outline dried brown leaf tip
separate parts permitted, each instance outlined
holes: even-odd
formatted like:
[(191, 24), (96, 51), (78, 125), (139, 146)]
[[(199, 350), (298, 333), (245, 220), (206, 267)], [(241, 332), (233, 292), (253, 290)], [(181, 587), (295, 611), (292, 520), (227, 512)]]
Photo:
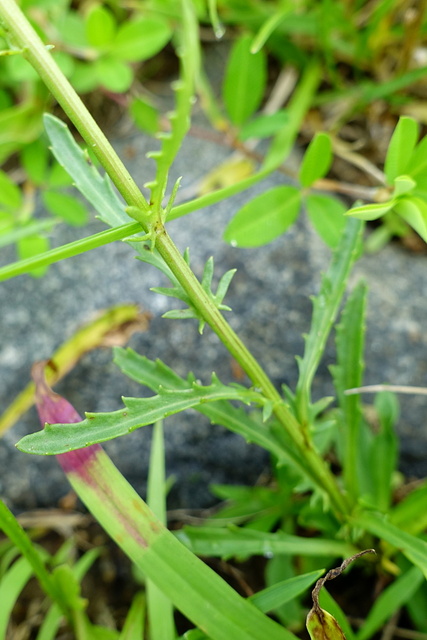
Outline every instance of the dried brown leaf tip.
[(375, 553), (374, 549), (368, 549), (354, 555), (346, 560), (338, 567), (329, 571), (325, 576), (317, 581), (312, 593), (313, 606), (308, 615), (306, 624), (311, 640), (346, 640), (345, 636), (340, 626), (334, 617), (329, 613), (321, 608), (319, 604), (319, 594), (326, 581), (337, 578), (347, 568), (350, 563), (364, 555), (370, 553)]

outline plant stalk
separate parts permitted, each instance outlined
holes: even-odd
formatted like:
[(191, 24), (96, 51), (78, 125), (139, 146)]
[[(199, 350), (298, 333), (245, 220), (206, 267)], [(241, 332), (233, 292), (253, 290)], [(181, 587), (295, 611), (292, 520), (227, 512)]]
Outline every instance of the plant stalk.
[[(300, 457), (295, 460), (303, 469), (327, 495), (336, 514), (341, 518), (349, 513), (349, 506), (346, 499), (339, 489), (329, 468), (302, 432), (299, 424), (262, 368), (224, 318), (213, 302), (205, 292), (162, 225), (156, 229), (156, 246), (159, 252), (191, 299), (192, 303), (246, 373), (254, 385), (272, 402), (274, 414), (283, 426), (300, 453)], [(0, 14), (15, 44), (24, 50), (23, 54), (34, 68), (97, 157), (128, 205), (133, 206), (148, 212), (149, 205), (135, 182), (82, 101), (56, 64), (48, 50), (13, 0), (0, 0)], [(149, 231), (148, 223), (141, 219), (141, 225), (145, 232)]]

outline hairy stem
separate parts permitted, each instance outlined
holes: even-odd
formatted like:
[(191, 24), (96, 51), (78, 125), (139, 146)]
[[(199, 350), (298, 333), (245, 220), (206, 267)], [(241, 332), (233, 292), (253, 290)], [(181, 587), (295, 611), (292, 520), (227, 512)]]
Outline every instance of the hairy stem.
[[(273, 411), (297, 449), (299, 455), (293, 458), (327, 495), (334, 510), (341, 517), (348, 513), (349, 507), (326, 463), (313, 447), (312, 443), (305, 438), (296, 419), (284, 403), (280, 395), (264, 371), (224, 318), (213, 302), (205, 292), (168, 235), (163, 226), (156, 228), (156, 247), (190, 298), (193, 304), (247, 374), (255, 386), (261, 390), (265, 397), (272, 401)], [(128, 205), (139, 208), (144, 212), (148, 212), (149, 206), (145, 198), (84, 104), (57, 66), (49, 52), (13, 0), (0, 0), (0, 16), (4, 21), (15, 44), (24, 50), (23, 54), (35, 69), (97, 157)], [(148, 222), (141, 215), (141, 225), (145, 231), (149, 230)]]

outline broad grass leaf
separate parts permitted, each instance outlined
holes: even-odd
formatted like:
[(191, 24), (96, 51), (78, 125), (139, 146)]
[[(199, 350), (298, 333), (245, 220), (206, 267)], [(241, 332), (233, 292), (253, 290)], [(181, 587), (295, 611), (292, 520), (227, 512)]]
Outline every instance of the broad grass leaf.
[(318, 234), (329, 247), (334, 248), (338, 245), (346, 224), (346, 219), (344, 215), (346, 208), (340, 201), (333, 197), (324, 195), (310, 194), (306, 199), (306, 207), (309, 218), (313, 226)]
[(323, 570), (317, 570), (278, 582), (249, 597), (250, 601), (263, 612), (267, 613), (289, 602), (303, 593), (322, 575)]
[(286, 231), (295, 221), (299, 214), (301, 203), (301, 194), (297, 188), (290, 186), (279, 186), (271, 189), (255, 198), (241, 208), (228, 225), (224, 233), (224, 239), (234, 246), (245, 247), (254, 247), (267, 244)]
[(373, 204), (363, 205), (358, 207), (354, 207), (346, 212), (345, 216), (354, 217), (362, 220), (369, 221), (375, 220), (385, 215), (389, 211), (395, 206), (395, 200), (390, 200), (384, 203)]
[(263, 97), (266, 83), (266, 60), (263, 52), (251, 53), (252, 36), (245, 35), (236, 41), (231, 51), (226, 68), (222, 91), (224, 103), (228, 114), (234, 125), (240, 126), (254, 113), (259, 106)]
[(107, 8), (99, 4), (95, 4), (88, 13), (85, 20), (85, 25), (86, 37), (90, 46), (102, 48), (110, 45), (114, 37), (117, 28), (115, 19), (111, 11)]
[(414, 119), (403, 115), (399, 120), (390, 141), (385, 161), (384, 171), (388, 182), (391, 185), (396, 177), (404, 173), (415, 147), (418, 137), (418, 125)]
[(421, 237), (427, 243), (427, 203), (419, 198), (415, 197), (406, 197), (398, 200), (394, 208), (395, 212), (403, 218)]
[(110, 50), (113, 55), (121, 60), (129, 62), (138, 62), (152, 57), (156, 54), (161, 51), (170, 39), (172, 34), (171, 29), (167, 21), (157, 17), (140, 17), (133, 21), (124, 23), (119, 29), (113, 42)]
[(332, 143), (329, 135), (323, 132), (318, 132), (311, 141), (304, 155), (300, 168), (299, 175), (299, 179), (303, 187), (309, 187), (317, 180), (325, 176), (329, 169), (333, 159), (332, 152)]

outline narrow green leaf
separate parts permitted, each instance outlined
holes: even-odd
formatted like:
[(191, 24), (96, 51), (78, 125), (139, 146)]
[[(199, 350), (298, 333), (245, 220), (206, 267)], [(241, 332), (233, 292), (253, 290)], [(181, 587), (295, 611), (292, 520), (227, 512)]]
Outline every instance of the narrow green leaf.
[(288, 123), (289, 117), (285, 109), (281, 109), (271, 114), (266, 114), (260, 115), (252, 119), (248, 122), (244, 124), (240, 131), (238, 136), (240, 140), (245, 141), (251, 138), (264, 138), (274, 135)]
[(308, 216), (313, 226), (320, 237), (328, 246), (334, 249), (338, 244), (345, 228), (346, 222), (344, 215), (346, 208), (340, 201), (333, 197), (324, 195), (310, 194), (306, 198), (305, 203), (307, 210)]
[(216, 38), (220, 39), (225, 33), (225, 29), (221, 23), (218, 15), (217, 4), (217, 0), (208, 0), (208, 4), (209, 16)]
[(123, 628), (120, 635), (119, 640), (141, 640), (144, 636), (145, 600), (145, 596), (144, 592), (138, 592), (134, 597), (126, 618)]
[[(165, 460), (164, 443), (162, 422), (158, 421), (154, 426), (149, 468), (149, 472), (147, 488), (147, 505), (166, 527), (166, 497), (165, 474)], [(174, 624), (172, 603), (157, 586), (151, 580), (147, 580), (146, 588), (147, 596), (147, 611), (150, 630), (150, 640), (174, 640), (176, 636)]]
[(108, 8), (103, 6), (100, 4), (94, 4), (90, 9), (85, 18), (85, 27), (86, 37), (90, 46), (101, 48), (108, 47), (111, 43), (115, 34), (117, 26), (113, 13)]
[(251, 46), (251, 52), (256, 53), (261, 50), (265, 43), (273, 32), (291, 11), (291, 7), (289, 5), (286, 9), (280, 10), (273, 14), (263, 23), (255, 37), (253, 39)]
[(81, 202), (71, 195), (50, 190), (45, 190), (42, 195), (44, 204), (49, 211), (55, 215), (61, 218), (70, 225), (78, 226), (83, 225), (88, 221), (88, 213), (86, 208)]
[(394, 207), (394, 211), (406, 221), (421, 237), (427, 243), (427, 203), (420, 198), (410, 196), (399, 198)]
[(237, 126), (242, 125), (258, 108), (264, 95), (266, 79), (266, 60), (263, 52), (251, 53), (251, 45), (252, 39), (250, 35), (243, 35), (234, 44), (227, 63), (223, 85), (223, 98), (230, 120)]
[(198, 26), (193, 5), (189, 0), (183, 0), (181, 4), (182, 10), (182, 23), (179, 35), (179, 44), (178, 51), (180, 62), (180, 79), (174, 86), (176, 101), (175, 110), (169, 114), (170, 132), (160, 131), (157, 136), (162, 142), (160, 151), (148, 152), (147, 157), (154, 159), (157, 165), (155, 180), (144, 185), (152, 190), (150, 199), (157, 211), (161, 210), (163, 200), (167, 185), (169, 170), (188, 130), (190, 125), (190, 116), (193, 105), (194, 88), (196, 79), (199, 73), (200, 65), (200, 44)]
[(318, 132), (311, 141), (304, 155), (299, 172), (299, 179), (303, 187), (309, 187), (317, 180), (325, 176), (330, 168), (333, 159), (332, 152), (332, 145), (330, 137), (327, 133), (322, 132)]
[(299, 214), (301, 202), (301, 194), (297, 188), (290, 186), (279, 186), (271, 189), (261, 194), (242, 207), (233, 218), (226, 228), (224, 234), (224, 239), (233, 246), (246, 247), (254, 247), (266, 244), (285, 232), (287, 228), (293, 224)]
[(385, 203), (371, 204), (354, 207), (347, 211), (345, 215), (351, 217), (357, 218), (361, 220), (370, 221), (375, 220), (383, 216), (389, 211), (394, 208), (395, 204), (395, 200), (390, 200)]
[(342, 415), (343, 465), (345, 486), (355, 500), (360, 494), (359, 479), (358, 475), (361, 468), (366, 471), (365, 460), (360, 464), (363, 449), (359, 446), (361, 437), (360, 430), (362, 414), (360, 395), (345, 395), (345, 390), (361, 386), (363, 377), (364, 363), (363, 355), (366, 324), (366, 304), (367, 286), (363, 283), (359, 283), (350, 296), (341, 315), (341, 321), (337, 329), (336, 345), (337, 351), (337, 365), (331, 367)]
[(351, 544), (335, 540), (329, 540), (318, 538), (304, 538), (280, 532), (276, 533), (267, 533), (231, 525), (227, 528), (211, 527), (206, 526), (200, 527), (185, 527), (176, 533), (177, 538), (197, 555), (227, 558), (239, 556), (286, 554), (294, 555), (346, 557), (354, 554), (355, 550)]
[(322, 75), (321, 68), (316, 62), (307, 66), (287, 107), (287, 113), (289, 117), (288, 123), (275, 136), (271, 144), (262, 166), (262, 170), (270, 170), (275, 169), (281, 165), (286, 159), (290, 153), (303, 121), (307, 112), (310, 107)]
[(401, 116), (391, 138), (386, 156), (384, 170), (388, 182), (391, 186), (396, 177), (405, 173), (405, 169), (408, 164), (416, 145), (418, 137), (418, 125), (414, 119), (406, 116)]
[(20, 557), (1, 578), (0, 583), (0, 600), (1, 604), (0, 611), (0, 638), (5, 638), (10, 617), (12, 610), (15, 605), (22, 590), (32, 575), (32, 568), (30, 562), (24, 557)]
[(24, 558), (28, 561), (43, 590), (51, 599), (59, 605), (64, 615), (68, 618), (68, 612), (67, 605), (62, 599), (50, 574), (47, 570), (41, 555), (37, 550), (33, 543), (11, 512), (0, 499), (0, 528), (19, 550)]
[(141, 16), (131, 21), (126, 21), (120, 26), (111, 46), (111, 53), (119, 59), (128, 62), (137, 62), (145, 60), (152, 57), (162, 50), (171, 38), (172, 31), (167, 20), (160, 17), (150, 16)]
[(32, 219), (27, 223), (21, 226), (15, 227), (11, 226), (7, 231), (3, 228), (0, 234), (0, 248), (8, 245), (13, 244), (22, 238), (39, 234), (43, 232), (49, 231), (60, 221), (52, 218), (46, 218), (42, 219)]
[(339, 244), (334, 251), (331, 263), (323, 278), (320, 292), (313, 302), (313, 315), (309, 334), (305, 338), (304, 358), (298, 360), (299, 372), (299, 377), (296, 389), (296, 406), (299, 417), (303, 425), (309, 425), (311, 384), (323, 353), (328, 336), (336, 317), (345, 289), (348, 276), (360, 249), (363, 224), (357, 220), (351, 220), (347, 226)]
[(124, 204), (113, 189), (111, 182), (107, 175), (101, 176), (96, 168), (88, 162), (87, 157), (74, 140), (67, 126), (59, 119), (49, 114), (44, 114), (44, 125), (52, 146), (52, 151), (59, 164), (64, 167), (72, 178), (77, 188), (97, 210), (99, 217), (111, 227), (115, 227), (129, 222), (129, 218), (124, 210)]
[(44, 267), (64, 259), (78, 255), (95, 248), (111, 243), (112, 241), (124, 239), (141, 231), (141, 227), (139, 223), (130, 223), (98, 233), (93, 235), (45, 252), (41, 255), (13, 263), (0, 268), (0, 281), (6, 280), (24, 274), (29, 273), (34, 269), (40, 267)]
[(390, 514), (390, 521), (396, 526), (414, 535), (419, 534), (427, 528), (427, 510), (424, 508), (427, 503), (427, 480), (422, 485), (418, 487), (405, 496), (403, 500), (396, 505), (392, 510)]
[(356, 640), (369, 640), (397, 610), (410, 600), (419, 587), (423, 584), (425, 579), (422, 571), (416, 565), (398, 578), (379, 595), (363, 624), (360, 630), (356, 635)]
[(80, 423), (53, 425), (46, 425), (45, 429), (24, 437), (16, 446), (22, 451), (36, 454), (49, 455), (62, 453), (89, 446), (94, 443), (103, 442), (126, 434), (136, 429), (153, 423), (168, 416), (203, 403), (226, 399), (239, 400), (245, 403), (260, 401), (261, 397), (258, 393), (242, 387), (222, 385), (217, 378), (213, 376), (211, 385), (204, 387), (195, 383), (189, 389), (181, 390), (160, 389), (159, 394), (150, 398), (123, 398), (125, 408), (110, 413), (86, 414), (86, 419)]
[(427, 542), (416, 537), (400, 529), (387, 520), (384, 516), (373, 512), (366, 512), (361, 514), (353, 519), (353, 524), (386, 541), (399, 550), (415, 565), (421, 569), (427, 580)]
[[(390, 392), (381, 392), (375, 396), (375, 406), (377, 413), (379, 424), (379, 428), (372, 441), (371, 450), (371, 457), (368, 464), (371, 470), (374, 505), (382, 512), (386, 512), (390, 509), (393, 490), (393, 476), (397, 469), (398, 449), (398, 439), (395, 430), (395, 424), (398, 418), (399, 406), (395, 395)], [(382, 461), (382, 464), (377, 464), (378, 459)]]
[(268, 613), (289, 602), (303, 593), (323, 574), (323, 570), (317, 570), (278, 582), (249, 597), (249, 600), (264, 613)]
[(174, 206), (167, 220), (172, 220), (183, 216), (200, 209), (211, 206), (243, 191), (258, 183), (270, 174), (272, 170), (265, 170), (254, 174), (236, 183), (206, 194), (186, 203)]
[(405, 170), (406, 173), (417, 180), (419, 176), (425, 174), (427, 169), (427, 136), (424, 136), (421, 140), (416, 146), (410, 158)]

